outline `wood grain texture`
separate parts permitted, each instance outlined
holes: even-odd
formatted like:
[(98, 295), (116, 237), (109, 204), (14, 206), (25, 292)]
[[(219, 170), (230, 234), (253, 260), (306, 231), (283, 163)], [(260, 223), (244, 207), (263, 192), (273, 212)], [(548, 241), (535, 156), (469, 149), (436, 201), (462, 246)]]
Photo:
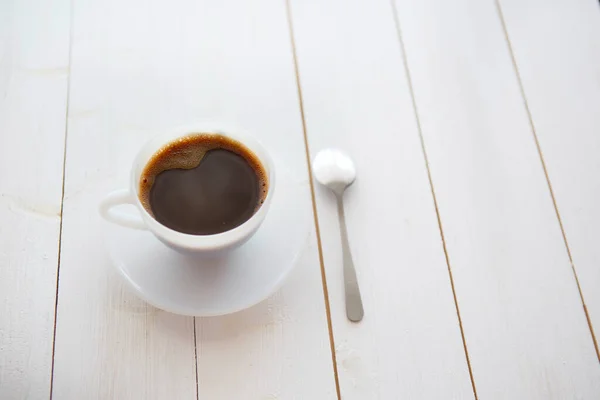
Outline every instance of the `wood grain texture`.
[(493, 1), (396, 0), (397, 8), (421, 125), (435, 189), (477, 391), (480, 399), (596, 399), (600, 390), (600, 369), (542, 167), (540, 162), (497, 10)]
[(563, 224), (574, 265), (597, 339), (600, 335), (600, 268), (600, 250), (596, 244), (600, 231), (600, 179), (600, 160), (598, 156), (600, 150), (600, 5), (593, 1), (518, 1), (504, 0), (501, 4), (507, 29), (529, 107)]
[(111, 266), (102, 245), (99, 218), (95, 209), (101, 196), (113, 189), (125, 186), (133, 156), (142, 142), (163, 130), (207, 118), (237, 123), (252, 131), (273, 152), (277, 162), (295, 176), (307, 182), (306, 207), (310, 207), (307, 170), (290, 43), (283, 3), (274, 0), (249, 3), (200, 1), (132, 1), (128, 2), (76, 0), (74, 8), (74, 28), (62, 253), (54, 383), (54, 399), (195, 399), (197, 378), (199, 399), (307, 399), (334, 399), (336, 395), (318, 259), (314, 234), (291, 280), (278, 295), (247, 311), (221, 318), (198, 319), (196, 328), (198, 364), (196, 378), (193, 320), (164, 313), (144, 304), (124, 289)]
[(69, 1), (44, 2), (40, 1), (5, 1), (0, 1), (0, 277), (0, 398), (4, 400), (48, 398), (50, 383), (60, 213), (68, 67), (69, 25)]
[[(62, 239), (53, 392), (53, 399), (196, 399), (193, 319), (175, 316), (153, 308), (137, 298), (126, 289), (111, 265), (103, 244), (102, 227), (97, 208), (100, 198), (110, 191), (125, 186), (131, 161), (139, 146), (172, 116), (164, 103), (175, 103), (173, 96), (160, 91), (168, 88), (168, 81), (156, 75), (173, 73), (174, 59), (165, 55), (166, 42), (154, 41), (160, 30), (154, 28), (164, 20), (160, 10), (154, 9), (148, 4), (77, 0), (74, 4), (71, 73)], [(155, 59), (164, 61), (163, 70), (157, 71)]]
[(325, 266), (329, 291), (341, 394), (343, 399), (467, 399), (473, 396), (468, 370), (433, 201), (391, 7), (390, 1), (350, 1), (327, 0), (318, 2), (291, 1), (291, 8), (309, 143), (312, 156), (322, 149), (330, 147), (342, 148), (353, 157), (358, 173), (357, 180), (345, 194), (345, 210), (350, 240), (365, 309), (364, 320), (356, 325), (348, 321), (345, 313), (340, 236), (334, 195), (316, 183), (318, 212)]
[[(190, 34), (204, 44), (188, 60), (195, 68), (197, 76), (191, 80), (204, 88), (194, 95), (194, 107), (190, 112), (191, 117), (204, 116), (236, 121), (251, 131), (272, 153), (278, 168), (278, 179), (293, 176), (306, 182), (305, 207), (311, 208), (308, 174), (290, 38), (284, 2), (277, 0), (262, 0), (251, 2), (223, 1), (216, 3), (207, 0), (201, 9), (190, 17), (190, 23), (197, 21)], [(200, 399), (336, 399), (336, 393), (316, 239), (313, 233), (293, 274), (278, 294), (247, 311), (225, 317), (197, 319), (198, 377)], [(282, 226), (280, 231), (284, 234), (286, 227)]]

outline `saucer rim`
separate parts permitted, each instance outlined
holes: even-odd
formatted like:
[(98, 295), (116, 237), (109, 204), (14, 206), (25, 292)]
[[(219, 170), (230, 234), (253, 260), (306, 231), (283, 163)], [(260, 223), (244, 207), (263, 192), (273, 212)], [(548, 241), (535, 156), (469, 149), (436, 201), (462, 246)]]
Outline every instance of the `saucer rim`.
[[(310, 229), (308, 229), (302, 245), (296, 253), (290, 263), (292, 267), (283, 272), (273, 286), (265, 291), (267, 293), (259, 295), (256, 299), (251, 301), (246, 305), (236, 307), (222, 311), (216, 312), (208, 312), (196, 313), (184, 312), (175, 310), (169, 307), (164, 307), (151, 300), (137, 284), (125, 273), (123, 268), (119, 266), (122, 262), (115, 261), (113, 256), (109, 254), (114, 268), (139, 298), (156, 308), (174, 314), (192, 317), (214, 317), (232, 314), (248, 309), (258, 304), (267, 299), (281, 288), (289, 276), (296, 268), (303, 249), (305, 248), (310, 237)], [(241, 245), (245, 246), (246, 244)]]

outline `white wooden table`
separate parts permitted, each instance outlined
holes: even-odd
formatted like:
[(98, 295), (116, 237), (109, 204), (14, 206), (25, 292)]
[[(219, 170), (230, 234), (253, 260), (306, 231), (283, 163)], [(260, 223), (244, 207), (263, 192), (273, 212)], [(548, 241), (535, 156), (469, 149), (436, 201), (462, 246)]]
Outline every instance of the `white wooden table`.
[[(600, 7), (596, 0), (381, 0), (170, 0), (0, 0), (0, 399), (111, 400), (148, 399), (263, 400), (524, 399), (600, 399), (600, 362), (595, 336), (600, 334)], [(359, 325), (345, 320), (338, 227), (333, 197), (320, 187), (307, 188), (307, 208), (313, 206), (315, 218), (311, 238), (293, 275), (274, 297), (246, 311), (219, 318), (191, 318), (172, 315), (145, 304), (126, 289), (111, 266), (102, 242), (96, 202), (105, 193), (126, 183), (128, 166), (139, 145), (159, 131), (207, 117), (235, 122), (257, 133), (291, 170), (309, 179), (308, 160), (320, 149), (333, 146), (347, 150), (356, 161), (360, 177), (346, 195), (348, 226), (367, 316)]]

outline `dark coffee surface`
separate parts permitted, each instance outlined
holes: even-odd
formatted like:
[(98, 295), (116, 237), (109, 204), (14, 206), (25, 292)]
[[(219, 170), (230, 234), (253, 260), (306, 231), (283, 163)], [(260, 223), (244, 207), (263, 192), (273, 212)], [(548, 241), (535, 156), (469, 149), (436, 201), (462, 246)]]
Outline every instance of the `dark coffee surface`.
[(254, 155), (240, 145), (222, 137), (218, 140), (210, 140), (199, 135), (183, 141), (176, 142), (159, 152), (148, 164), (142, 176), (140, 184), (140, 196), (144, 205), (157, 221), (172, 229), (183, 233), (201, 235), (221, 233), (237, 227), (249, 219), (261, 205), (267, 191), (267, 184), (262, 167)]

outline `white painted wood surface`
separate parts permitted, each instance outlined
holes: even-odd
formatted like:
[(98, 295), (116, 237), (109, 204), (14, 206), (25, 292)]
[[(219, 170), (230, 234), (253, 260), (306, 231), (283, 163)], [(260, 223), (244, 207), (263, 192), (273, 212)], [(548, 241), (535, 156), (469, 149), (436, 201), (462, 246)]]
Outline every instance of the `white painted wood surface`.
[[(312, 209), (299, 102), (295, 80), (293, 58), (284, 2), (277, 0), (264, 0), (249, 2), (227, 1), (213, 2), (209, 0), (186, 22), (190, 29), (189, 34), (207, 47), (191, 43), (182, 52), (192, 54), (185, 60), (193, 66), (187, 84), (194, 83), (195, 88), (184, 90), (190, 97), (186, 118), (204, 116), (236, 121), (254, 133), (271, 152), (280, 171), (306, 181), (306, 207)], [(198, 378), (200, 399), (336, 399), (336, 391), (316, 240), (313, 233), (293, 275), (276, 296), (245, 312), (219, 318), (197, 319)], [(175, 11), (175, 15), (184, 13), (187, 7)], [(215, 48), (215, 37), (220, 45)]]
[(60, 215), (68, 65), (69, 3), (61, 0), (54, 2), (1, 0), (0, 5), (0, 399), (6, 400), (47, 398), (50, 391), (50, 383)]
[[(337, 382), (343, 399), (600, 399), (600, 366), (532, 131), (496, 3), (491, 0), (430, 0), (289, 2), (273, 0), (251, 2), (178, 0), (168, 4), (158, 1), (74, 0), (53, 2), (0, 0), (0, 399), (46, 399), (65, 400), (78, 399), (337, 399)], [(130, 294), (113, 271), (103, 246), (97, 202), (106, 192), (125, 185), (130, 161), (141, 143), (163, 129), (207, 117), (236, 122), (255, 132), (290, 173), (307, 182), (306, 207), (311, 208), (306, 151), (288, 17), (292, 20), (310, 153), (329, 146), (341, 146), (355, 158), (360, 176), (345, 198), (348, 226), (366, 309), (362, 324), (345, 321), (337, 220), (331, 195), (318, 187), (315, 194), (331, 318), (328, 322), (316, 233), (312, 233), (295, 272), (277, 295), (247, 311), (220, 318), (195, 319), (158, 311)], [(600, 135), (598, 66), (600, 62), (600, 7), (592, 0), (500, 0), (511, 44), (585, 300), (595, 327), (600, 326), (596, 237)], [(422, 132), (451, 268), (449, 273), (420, 137)], [(68, 128), (62, 240), (59, 248), (64, 138)], [(59, 249), (60, 268), (54, 373), (52, 381), (54, 311)], [(454, 282), (476, 394), (472, 388), (450, 277)], [(394, 18), (395, 5), (402, 35), (400, 42)], [(336, 347), (331, 354), (329, 321)], [(409, 82), (414, 90), (417, 122)]]
[(533, 0), (521, 1), (502, 0), (501, 6), (527, 100), (565, 231), (575, 269), (578, 275), (583, 295), (597, 339), (600, 334), (600, 250), (596, 241), (600, 236), (600, 157), (600, 43), (600, 4), (594, 1), (580, 0), (573, 1), (557, 0), (546, 2)]
[[(302, 130), (289, 35), (283, 5), (276, 1), (255, 2), (244, 7), (234, 2), (182, 1), (167, 3), (159, 1), (103, 2), (76, 0), (74, 7), (74, 19), (62, 255), (54, 380), (54, 399), (112, 398), (137, 399), (196, 398), (196, 376), (193, 319), (169, 315), (144, 304), (125, 291), (111, 268), (102, 245), (96, 208), (98, 199), (109, 190), (124, 186), (129, 174), (129, 165), (139, 145), (159, 131), (207, 117), (235, 122), (256, 133), (290, 172), (307, 180), (306, 207), (311, 207)], [(228, 317), (197, 320), (198, 391), (200, 399), (308, 398), (331, 399), (336, 397), (319, 263), (314, 237), (295, 275), (279, 295), (249, 311)]]
[[(103, 244), (100, 219), (97, 210), (98, 200), (109, 191), (124, 186), (128, 168), (139, 145), (151, 134), (150, 129), (159, 127), (157, 119), (169, 113), (162, 104), (170, 95), (157, 102), (152, 88), (144, 90), (154, 70), (139, 68), (135, 61), (151, 56), (151, 49), (158, 45), (151, 42), (143, 27), (158, 20), (145, 19), (146, 24), (134, 23), (134, 18), (147, 15), (149, 8), (132, 3), (124, 4), (78, 0), (73, 4), (71, 67), (61, 257), (53, 384), (53, 399), (161, 399), (170, 398), (193, 399), (196, 395), (193, 319), (176, 316), (157, 310), (138, 299), (125, 288), (111, 265)], [(158, 109), (140, 109), (151, 100)], [(155, 91), (165, 86), (154, 85)]]
[(508, 399), (597, 398), (600, 391), (600, 369), (569, 261), (519, 89), (501, 23), (494, 3), (490, 1), (396, 0), (397, 7), (421, 125), (437, 198), (474, 378), (479, 398)]
[(350, 240), (365, 308), (365, 318), (359, 325), (346, 319), (342, 273), (342, 258), (335, 197), (325, 188), (316, 186), (319, 222), (329, 291), (341, 394), (343, 399), (467, 399), (474, 398), (429, 182), (390, 2), (326, 0), (318, 2), (292, 1), (291, 6), (310, 151), (313, 157), (323, 148), (340, 147), (353, 156), (359, 176), (345, 194), (345, 210)]

